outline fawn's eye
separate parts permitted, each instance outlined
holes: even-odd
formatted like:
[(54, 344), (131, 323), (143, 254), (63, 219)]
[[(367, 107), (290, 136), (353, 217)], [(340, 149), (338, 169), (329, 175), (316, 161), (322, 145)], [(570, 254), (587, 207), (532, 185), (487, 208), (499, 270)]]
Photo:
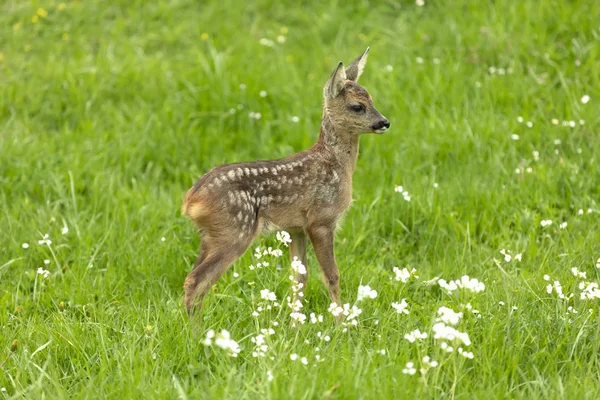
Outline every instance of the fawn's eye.
[(351, 105), (350, 108), (353, 111), (357, 113), (361, 113), (365, 111), (365, 107), (363, 105), (359, 104), (354, 104), (356, 105)]

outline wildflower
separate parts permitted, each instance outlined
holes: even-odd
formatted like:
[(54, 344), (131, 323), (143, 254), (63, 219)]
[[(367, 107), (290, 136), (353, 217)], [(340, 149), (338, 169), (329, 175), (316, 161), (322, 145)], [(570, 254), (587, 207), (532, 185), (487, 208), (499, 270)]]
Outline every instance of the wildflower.
[(422, 360), (422, 366), (420, 369), (420, 374), (425, 375), (428, 371), (430, 369), (438, 366), (438, 362), (433, 360), (428, 356), (424, 356)]
[(529, 121), (526, 123), (527, 127), (532, 128), (533, 124), (531, 121)]
[[(246, 88), (246, 84), (244, 83), (240, 83), (239, 87), (241, 90), (245, 90)], [(241, 107), (241, 104), (240, 105)], [(238, 107), (239, 109), (239, 106)], [(243, 109), (243, 106), (242, 107)]]
[(542, 227), (546, 227), (552, 225), (552, 220), (542, 220), (540, 223), (540, 224)]
[(456, 340), (461, 341), (465, 345), (470, 345), (471, 343), (470, 339), (467, 333), (458, 331), (458, 330), (441, 322), (437, 322), (432, 326), (432, 330), (434, 334), (434, 339), (439, 340), (455, 341)]
[(578, 286), (582, 291), (580, 295), (581, 300), (582, 299), (600, 299), (600, 291), (598, 283), (592, 282), (581, 282)]
[(393, 66), (391, 65), (386, 65), (385, 70), (388, 72), (392, 72), (393, 70)]
[(36, 274), (43, 275), (44, 278), (46, 278), (50, 275), (50, 271), (46, 270), (41, 267), (39, 267)]
[(405, 189), (401, 186), (396, 186), (394, 190), (396, 191), (394, 192), (400, 193), (402, 194), (405, 201), (411, 201), (411, 198), (408, 192), (404, 190)]
[(404, 335), (404, 338), (410, 342), (410, 343), (414, 343), (416, 340), (420, 340), (424, 339), (428, 337), (428, 335), (426, 332), (422, 332), (421, 333), (419, 329), (416, 329)]
[(316, 316), (314, 313), (311, 313), (310, 316), (310, 320), (312, 324), (316, 324), (318, 322), (323, 322), (323, 316), (321, 315)]
[(272, 381), (273, 379), (273, 375), (271, 371), (267, 371), (267, 379), (268, 381)]
[(446, 342), (441, 342), (440, 344), (440, 348), (445, 351), (449, 353), (452, 353), (454, 350), (455, 349)]
[(29, 248), (29, 244), (27, 243), (22, 243), (21, 247), (24, 249), (28, 249)]
[(416, 373), (416, 369), (414, 367), (414, 363), (412, 362), (408, 362), (407, 361), (406, 366), (402, 371), (403, 374), (412, 375), (413, 375)]
[(550, 276), (547, 274), (546, 273), (543, 277), (544, 280), (546, 281), (550, 281)]
[(415, 2), (417, 6), (421, 7), (425, 5), (425, 1), (423, 0), (416, 0)]
[(505, 302), (504, 301), (500, 301), (497, 303), (501, 306), (504, 306), (505, 304)]
[(166, 238), (165, 237), (161, 237), (161, 242), (165, 242), (166, 240)]
[(581, 103), (583, 104), (587, 104), (589, 101), (590, 100), (590, 96), (589, 95), (585, 95), (581, 97)]
[(44, 261), (43, 259), (43, 263), (46, 265), (50, 264), (50, 260), (49, 259), (45, 259)]
[(277, 240), (284, 244), (287, 247), (292, 240), (291, 241), (291, 237), (289, 233), (285, 231), (278, 231), (276, 235)]
[[(517, 120), (519, 123), (523, 123), (524, 120), (522, 116), (518, 116), (517, 119)], [(494, 67), (489, 67), (492, 68)]]
[(378, 351), (381, 355), (385, 355), (386, 354), (386, 350), (384, 349), (382, 349)]
[(366, 286), (359, 285), (358, 291), (357, 302), (361, 301), (365, 298), (369, 298), (373, 299), (377, 297), (377, 291), (373, 289), (371, 289), (369, 285), (364, 285)]
[(298, 355), (294, 353), (290, 354), (290, 358), (293, 362), (294, 361), (298, 359)]
[(548, 294), (551, 294), (554, 290), (557, 294), (559, 298), (564, 299), (565, 297), (562, 291), (562, 287), (559, 281), (555, 280), (553, 284), (549, 284), (546, 286), (546, 290)]
[(213, 339), (215, 336), (215, 331), (211, 329), (209, 330), (208, 330), (206, 334), (206, 338), (203, 340), (202, 341), (203, 344), (207, 346), (211, 346), (212, 344)]
[(300, 324), (304, 324), (307, 318), (305, 314), (297, 312), (293, 312), (289, 315), (292, 319), (293, 320), (300, 323)]
[(563, 222), (559, 225), (560, 229), (565, 229), (567, 226), (567, 222)]
[(417, 280), (419, 277), (415, 268), (412, 268), (409, 272), (408, 268), (403, 268), (401, 271), (399, 268), (395, 267), (394, 266), (393, 271), (395, 274), (395, 280), (398, 281), (405, 283), (409, 280), (411, 276), (416, 278)]
[(309, 364), (308, 363), (307, 357), (302, 357), (301, 359), (301, 363), (305, 365)]
[(471, 352), (465, 351), (461, 348), (463, 347), (459, 347), (458, 349), (458, 353), (462, 355), (462, 356), (466, 358), (473, 359), (474, 357), (473, 353)]
[(405, 298), (403, 298), (400, 303), (396, 302), (394, 302), (391, 304), (398, 314), (404, 314), (408, 315), (409, 314), (408, 305)]
[(227, 330), (222, 330), (220, 334), (217, 335), (214, 342), (216, 346), (229, 351), (232, 357), (237, 357), (241, 350), (239, 344), (235, 340), (231, 339), (230, 334)]
[(304, 275), (307, 273), (306, 267), (305, 267), (299, 259), (298, 259), (295, 255), (291, 265), (293, 271), (299, 274)]
[(586, 276), (586, 272), (582, 271), (579, 271), (578, 268), (574, 267), (570, 269), (572, 270), (571, 271), (574, 276), (584, 278), (585, 280)]
[(48, 234), (44, 234), (43, 237), (43, 239), (38, 241), (39, 246), (40, 245), (44, 245), (44, 244), (49, 246), (53, 243), (52, 242), (49, 238), (49, 236)]
[(279, 35), (277, 38), (277, 42), (281, 44), (285, 43), (286, 39), (286, 37), (282, 35)]
[(57, 7), (58, 10), (61, 11), (65, 9), (66, 8), (66, 4), (63, 2), (61, 2)]
[(260, 44), (267, 47), (272, 47), (276, 44), (271, 40), (266, 38), (262, 38), (259, 40), (259, 44)]
[(511, 137), (511, 139), (515, 141), (519, 140), (519, 138), (520, 138), (518, 134), (512, 134)]
[(596, 262), (596, 268), (600, 268), (600, 257)]
[(558, 120), (558, 119), (553, 118), (551, 121), (551, 122), (553, 125), (557, 125), (559, 121)]
[(290, 120), (292, 121), (290, 122), (297, 123), (300, 121), (300, 118), (297, 116), (292, 116)]
[(259, 93), (259, 96), (263, 98), (267, 96), (267, 92), (265, 90), (261, 90)]
[(447, 282), (443, 279), (438, 279), (438, 284), (449, 292), (456, 290), (459, 288), (468, 290), (472, 292), (480, 292), (485, 290), (485, 286), (484, 283), (479, 281), (475, 278), (470, 278), (466, 275), (457, 280)]
[(288, 33), (288, 28), (286, 27), (281, 27), (280, 29), (280, 33), (284, 35)]
[[(418, 64), (423, 64), (424, 61), (422, 57), (418, 57), (417, 56), (416, 61)], [(424, 2), (423, 3), (424, 5)]]
[(581, 126), (585, 125), (585, 121), (581, 119), (580, 118), (579, 123)]
[(261, 298), (265, 300), (272, 301), (276, 301), (276, 294), (268, 289), (264, 289), (260, 291)]
[(35, 13), (39, 16), (43, 18), (47, 17), (48, 14), (46, 10), (42, 8), (38, 8), (37, 12)]
[(462, 318), (463, 314), (462, 312), (456, 312), (453, 310), (442, 305), (437, 312), (438, 316), (435, 321), (442, 322), (446, 324), (455, 325), (459, 322), (460, 318)]

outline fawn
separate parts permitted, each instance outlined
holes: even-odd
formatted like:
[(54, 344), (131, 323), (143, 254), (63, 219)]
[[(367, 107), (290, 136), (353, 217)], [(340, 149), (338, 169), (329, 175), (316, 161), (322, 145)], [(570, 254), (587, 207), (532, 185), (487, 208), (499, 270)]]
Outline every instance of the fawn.
[[(202, 241), (200, 254), (184, 285), (187, 311), (191, 316), (196, 308), (200, 309), (205, 295), (209, 289), (247, 249), (258, 234), (265, 231), (280, 229), (288, 231), (291, 237), (290, 258), (296, 257), (306, 266), (307, 235), (312, 243), (332, 301), (341, 306), (339, 287), (340, 277), (334, 254), (334, 234), (338, 221), (352, 201), (352, 177), (358, 157), (359, 135), (365, 133), (384, 133), (390, 126), (390, 122), (373, 106), (372, 96), (357, 82), (366, 64), (369, 48), (365, 52), (346, 68), (340, 61), (323, 90), (323, 114), (318, 142), (309, 149), (278, 160), (235, 163), (218, 166), (201, 177), (187, 193), (182, 208), (182, 213), (191, 219), (200, 229)], [(297, 274), (296, 279), (300, 288), (306, 288), (307, 274)]]

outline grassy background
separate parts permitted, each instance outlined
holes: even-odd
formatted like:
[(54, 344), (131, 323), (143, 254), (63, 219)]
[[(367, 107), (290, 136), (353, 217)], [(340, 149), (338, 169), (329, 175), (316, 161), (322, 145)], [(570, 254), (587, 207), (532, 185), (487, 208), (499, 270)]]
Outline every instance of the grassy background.
[[(598, 135), (600, 6), (593, 1), (427, 1), (423, 8), (410, 1), (313, 3), (223, 0), (218, 2), (168, 1), (3, 1), (0, 5), (0, 365), (0, 398), (477, 398), (599, 398), (599, 300), (580, 300), (572, 266), (587, 272), (589, 281), (599, 281), (596, 259), (600, 258)], [(254, 260), (250, 251), (229, 272), (206, 299), (202, 329), (196, 335), (183, 310), (182, 283), (196, 256), (199, 241), (192, 225), (178, 214), (183, 195), (198, 176), (219, 163), (282, 157), (310, 146), (318, 136), (322, 86), (338, 61), (354, 59), (370, 44), (370, 60), (361, 80), (393, 127), (385, 136), (363, 136), (354, 187), (355, 202), (337, 236), (337, 256), (341, 271), (343, 301), (354, 303), (358, 284), (370, 284), (380, 295), (363, 303), (359, 327), (345, 331), (327, 314), (323, 323), (290, 328), (287, 308), (251, 317), (263, 288), (274, 290), (281, 299), (290, 294), (286, 260), (280, 260), (283, 271), (247, 269)], [(458, 309), (468, 302), (481, 312), (481, 319), (468, 313), (459, 327), (470, 334), (474, 360), (443, 352), (429, 339), (417, 345), (403, 339), (404, 334), (417, 328), (428, 332), (440, 305)], [(455, 279), (465, 274), (486, 283), (485, 293), (449, 296), (425, 281), (438, 277)], [(326, 314), (329, 301), (312, 253), (305, 311)], [(244, 350), (237, 359), (201, 343), (205, 329), (228, 329)], [(253, 359), (251, 337), (274, 321), (279, 323), (266, 358)], [(423, 377), (402, 374), (406, 361), (418, 362), (426, 354), (441, 364)], [(391, 280), (393, 266), (417, 268), (422, 279), (405, 284)], [(570, 301), (545, 292), (544, 273), (561, 282)], [(410, 304), (411, 315), (398, 316), (389, 305), (405, 297)], [(524, 254), (522, 262), (503, 262), (501, 248)], [(393, 188), (401, 184), (413, 197), (408, 203)], [(310, 358), (309, 366), (289, 359), (292, 352)], [(47, 279), (36, 273), (40, 266), (51, 271)], [(53, 245), (36, 244), (47, 233)], [(274, 41), (273, 47), (259, 44), (262, 37)], [(316, 336), (317, 332), (332, 336), (328, 343)], [(544, 218), (554, 221), (548, 228), (539, 226)], [(261, 119), (248, 118), (248, 112), (261, 112)]]

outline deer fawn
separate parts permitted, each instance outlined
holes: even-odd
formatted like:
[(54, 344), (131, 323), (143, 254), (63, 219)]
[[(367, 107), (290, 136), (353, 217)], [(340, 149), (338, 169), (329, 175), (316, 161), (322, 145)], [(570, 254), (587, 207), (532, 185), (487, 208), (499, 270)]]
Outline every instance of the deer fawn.
[[(384, 133), (390, 126), (390, 122), (373, 106), (372, 96), (357, 82), (366, 64), (369, 48), (346, 69), (341, 61), (324, 87), (323, 113), (319, 138), (316, 144), (309, 149), (282, 159), (228, 164), (219, 166), (202, 176), (187, 193), (182, 208), (182, 213), (188, 217), (200, 228), (202, 239), (201, 251), (192, 271), (185, 280), (185, 302), (189, 314), (201, 306), (203, 298), (209, 289), (246, 250), (260, 232), (281, 228), (291, 235), (290, 257), (296, 257), (306, 266), (307, 234), (312, 243), (332, 301), (341, 306), (339, 287), (340, 277), (334, 254), (334, 232), (339, 219), (352, 202), (352, 177), (358, 157), (359, 135), (365, 133)], [(300, 288), (306, 288), (307, 274), (295, 276)]]

